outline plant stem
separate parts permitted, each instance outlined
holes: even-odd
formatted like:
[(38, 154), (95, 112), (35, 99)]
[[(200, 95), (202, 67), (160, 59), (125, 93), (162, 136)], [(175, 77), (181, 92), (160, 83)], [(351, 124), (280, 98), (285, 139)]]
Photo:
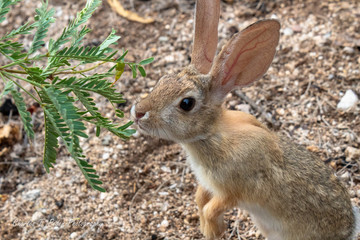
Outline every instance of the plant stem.
[(0, 68), (0, 71), (2, 71), (10, 73), (26, 74), (28, 73), (24, 71), (16, 70), (8, 69)]
[(95, 69), (101, 65), (106, 64), (104, 63), (108, 63), (104, 61), (104, 62), (99, 63), (94, 66), (87, 69), (76, 71), (62, 71), (54, 73), (53, 75), (68, 74), (79, 74), (90, 71), (94, 69)]
[(35, 86), (42, 88), (42, 85), (36, 82), (26, 79), (14, 74), (7, 72), (3, 72), (4, 75), (7, 76), (5, 75), (11, 76), (18, 79), (29, 83)]
[[(99, 63), (94, 66), (83, 70), (75, 71), (64, 71), (56, 72), (52, 75), (70, 74), (79, 74), (87, 72), (95, 69), (101, 65), (102, 65), (108, 62), (105, 61), (100, 63)], [(4, 68), (5, 66), (1, 67), (0, 66), (0, 71), (3, 71), (7, 73), (27, 74), (29, 74), (25, 71), (15, 70), (10, 69), (6, 69)]]
[(0, 74), (4, 81), (4, 77), (11, 81), (24, 91), (26, 93), (30, 96), (37, 102), (41, 105), (43, 103), (35, 97), (35, 96), (25, 89), (19, 84), (15, 81), (9, 77), (0, 73)]

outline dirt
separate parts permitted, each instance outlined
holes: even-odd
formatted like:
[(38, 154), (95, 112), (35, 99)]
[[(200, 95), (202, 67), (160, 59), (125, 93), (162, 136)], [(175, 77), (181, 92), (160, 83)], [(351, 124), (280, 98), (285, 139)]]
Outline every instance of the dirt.
[[(88, 128), (89, 139), (82, 142), (85, 153), (103, 180), (107, 193), (99, 193), (90, 188), (76, 165), (64, 148), (60, 147), (56, 167), (47, 175), (42, 166), (43, 114), (41, 110), (35, 113), (36, 140), (30, 145), (24, 144), (24, 138), (12, 146), (8, 156), (0, 166), (0, 234), (5, 239), (202, 239), (194, 197), (197, 183), (186, 161), (186, 157), (179, 145), (166, 141), (138, 135), (125, 142), (106, 132), (101, 133), (100, 138), (96, 138), (94, 128)], [(221, 3), (221, 17), (219, 25), (219, 50), (231, 35), (259, 19), (274, 17), (281, 22), (281, 40), (276, 56), (267, 74), (252, 86), (240, 90), (250, 100), (245, 100), (234, 93), (228, 95), (226, 103), (228, 108), (250, 112), (272, 129), (287, 134), (296, 142), (317, 153), (325, 163), (329, 165), (350, 192), (352, 202), (359, 207), (360, 189), (359, 155), (360, 139), (360, 103), (345, 111), (337, 109), (337, 105), (348, 89), (360, 96), (360, 2), (355, 0), (341, 1), (286, 0), (268, 1), (236, 1), (232, 4), (227, 1)], [(134, 11), (140, 15), (155, 18), (155, 23), (147, 25), (128, 21), (112, 11), (106, 2), (95, 12), (88, 25), (93, 30), (84, 41), (88, 45), (96, 45), (108, 35), (113, 27), (121, 37), (117, 48), (129, 49), (128, 61), (138, 61), (153, 56), (156, 61), (146, 67), (147, 77), (132, 79), (128, 70), (116, 85), (127, 100), (126, 104), (119, 107), (126, 113), (124, 121), (128, 119), (131, 105), (150, 91), (160, 77), (169, 72), (178, 72), (190, 62), (193, 22), (194, 1), (136, 0), (121, 1), (126, 9)], [(226, 213), (225, 217), (228, 228), (223, 239), (264, 239), (253, 224), (247, 213), (236, 208)], [(49, 36), (58, 36), (65, 25), (84, 5), (85, 1), (64, 1), (52, 0), (48, 4), (56, 9), (57, 24), (50, 29)], [(1, 24), (0, 36), (30, 19), (40, 1), (24, 0), (11, 11), (7, 21)], [(113, 118), (114, 114), (107, 102), (99, 98), (98, 105), (106, 115)], [(8, 116), (0, 115), (0, 125), (5, 125), (9, 120)], [(10, 118), (12, 124), (20, 123), (17, 115)], [(24, 46), (29, 46), (30, 38), (23, 38)]]

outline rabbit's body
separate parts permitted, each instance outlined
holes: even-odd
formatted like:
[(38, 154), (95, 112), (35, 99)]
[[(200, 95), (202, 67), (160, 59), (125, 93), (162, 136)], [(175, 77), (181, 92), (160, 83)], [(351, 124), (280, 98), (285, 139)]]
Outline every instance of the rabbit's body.
[[(349, 196), (346, 190), (323, 162), (302, 148), (289, 142), (285, 137), (279, 137), (270, 131), (250, 115), (241, 112), (224, 110), (216, 125), (211, 127), (212, 135), (208, 135), (206, 139), (182, 144), (188, 155), (188, 160), (201, 186), (213, 194), (230, 199), (229, 206), (237, 206), (248, 211), (256, 224), (269, 239), (280, 240), (308, 240), (324, 240), (328, 239), (349, 240), (355, 229), (354, 215)], [(328, 229), (336, 228), (338, 236)], [(228, 146), (234, 146), (238, 149), (232, 149)], [(240, 145), (232, 144), (240, 141)]]
[(350, 240), (356, 235), (359, 216), (356, 209), (352, 207), (349, 195), (327, 166), (311, 153), (292, 143), (287, 138), (274, 134), (252, 116), (242, 112), (226, 110), (223, 106), (224, 98), (232, 89), (250, 84), (261, 77), (265, 73), (273, 59), (279, 39), (280, 24), (274, 20), (259, 21), (232, 37), (215, 59), (220, 0), (197, 0), (194, 46), (191, 64), (178, 74), (168, 75), (162, 77), (149, 95), (134, 106), (130, 112), (143, 133), (179, 142), (187, 153), (190, 164), (199, 182), (196, 194), (196, 200), (199, 210), (201, 232), (210, 240), (222, 235), (225, 229), (223, 213), (227, 210), (238, 206), (248, 210), (257, 226), (268, 240)]

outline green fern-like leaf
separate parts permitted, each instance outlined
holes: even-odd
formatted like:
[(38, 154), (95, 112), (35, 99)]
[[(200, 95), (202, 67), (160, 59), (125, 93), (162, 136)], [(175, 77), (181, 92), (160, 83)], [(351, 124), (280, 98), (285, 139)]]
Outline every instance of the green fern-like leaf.
[[(63, 45), (69, 41), (70, 41), (71, 37), (74, 36), (74, 32), (76, 32), (78, 27), (89, 19), (98, 6), (100, 6), (102, 2), (101, 0), (88, 0), (84, 8), (78, 13), (77, 14), (76, 18), (70, 23), (68, 27), (64, 29), (62, 34), (57, 40), (53, 40), (51, 39), (49, 43), (49, 51), (52, 56), (62, 45)], [(74, 43), (77, 40), (75, 39)]]
[(22, 53), (24, 52), (23, 45), (17, 42), (13, 42), (9, 40), (8, 40), (4, 42), (0, 42), (0, 53), (1, 53), (9, 59), (13, 61), (23, 58), (26, 56), (26, 53)]
[(77, 78), (73, 77), (56, 82), (55, 85), (58, 89), (59, 88), (74, 90), (80, 90), (92, 92), (99, 94), (103, 96), (108, 99), (112, 103), (121, 103), (124, 101), (121, 94), (116, 92), (115, 88), (111, 87), (111, 83), (107, 79), (105, 79), (113, 75), (110, 73), (103, 74), (95, 74), (91, 76), (82, 78)]
[[(65, 122), (67, 127), (69, 128), (69, 136), (72, 137), (78, 136), (87, 138), (87, 135), (82, 131), (87, 129), (86, 128), (81, 120), (81, 114), (79, 114), (78, 110), (73, 104), (74, 100), (68, 96), (68, 91), (63, 92), (51, 86), (46, 88), (45, 89), (46, 93), (54, 105), (60, 115)], [(71, 138), (69, 141), (73, 141)]]
[(28, 75), (27, 79), (41, 84), (45, 83), (46, 77), (45, 75), (44, 77), (43, 71), (38, 67), (30, 67), (25, 69)]
[(5, 16), (10, 10), (9, 6), (14, 5), (18, 2), (22, 0), (0, 0), (0, 23), (4, 21), (6, 19)]
[(63, 92), (51, 86), (39, 92), (42, 100), (46, 103), (44, 110), (47, 117), (47, 121), (51, 124), (49, 129), (50, 137), (49, 141), (45, 141), (45, 144), (50, 144), (44, 148), (48, 153), (47, 158), (44, 158), (44, 163), (48, 164), (47, 167), (52, 167), (52, 163), (55, 163), (56, 154), (55, 149), (57, 142), (55, 139), (58, 135), (61, 137), (65, 145), (71, 156), (75, 161), (91, 187), (99, 191), (105, 192), (105, 190), (99, 186), (103, 182), (96, 180), (100, 177), (94, 173), (97, 171), (89, 164), (86, 161), (79, 143), (79, 136), (84, 137), (82, 132), (85, 128), (82, 122), (77, 120), (82, 115), (78, 113), (76, 108), (72, 105), (73, 99), (69, 98), (66, 92)]
[(35, 21), (34, 26), (38, 29), (35, 33), (33, 41), (28, 53), (28, 55), (32, 54), (33, 53), (42, 47), (46, 43), (42, 40), (46, 37), (50, 24), (54, 22), (55, 19), (53, 17), (55, 11), (53, 8), (49, 10), (47, 10), (48, 6), (48, 2), (47, 1), (42, 3), (41, 7), (35, 10), (37, 14), (35, 17)]
[(45, 137), (44, 148), (43, 163), (46, 170), (49, 174), (49, 167), (54, 168), (53, 164), (55, 164), (57, 155), (57, 150), (55, 150), (59, 147), (58, 143), (58, 139), (59, 135), (55, 127), (51, 121), (49, 120), (49, 116), (45, 112)]
[(28, 22), (16, 29), (11, 31), (10, 33), (4, 35), (0, 40), (10, 39), (15, 37), (19, 35), (23, 35), (30, 34), (33, 29), (35, 28), (35, 24), (31, 24)]
[(110, 52), (113, 51), (113, 50), (109, 48), (109, 46), (116, 43), (120, 38), (120, 36), (115, 35), (116, 32), (113, 28), (111, 32), (109, 35), (100, 46), (100, 51), (105, 50), (106, 52)]
[(104, 128), (111, 132), (115, 135), (124, 139), (126, 139), (130, 137), (134, 132), (134, 130), (130, 131), (127, 128), (132, 125), (133, 122), (130, 122), (122, 126), (118, 125), (119, 124), (114, 124), (108, 119), (102, 116), (99, 112), (94, 101), (86, 91), (80, 90), (75, 90), (73, 91), (80, 101), (84, 106), (87, 110), (88, 113), (90, 113), (91, 117), (85, 117), (83, 118), (89, 120), (93, 123), (98, 127)]
[(0, 102), (1, 100), (1, 99), (9, 93), (12, 91), (10, 90), (14, 90), (14, 85), (12, 81), (7, 81), (3, 90), (0, 95)]
[(87, 26), (84, 26), (80, 31), (76, 31), (73, 33), (71, 46), (76, 47), (78, 47), (85, 35), (91, 31)]
[(24, 126), (24, 128), (29, 138), (32, 139), (34, 138), (34, 134), (32, 122), (32, 119), (29, 111), (27, 111), (26, 105), (24, 101), (24, 100), (19, 92), (13, 89), (11, 90), (11, 94), (13, 97), (14, 101), (19, 113)]
[(104, 53), (105, 49), (100, 51), (100, 47), (75, 47), (71, 46), (73, 47), (65, 48), (63, 49), (52, 56), (46, 69), (45, 68), (45, 72), (48, 72), (58, 68), (66, 65), (70, 67), (69, 59), (82, 61), (87, 63), (99, 61), (108, 59)]

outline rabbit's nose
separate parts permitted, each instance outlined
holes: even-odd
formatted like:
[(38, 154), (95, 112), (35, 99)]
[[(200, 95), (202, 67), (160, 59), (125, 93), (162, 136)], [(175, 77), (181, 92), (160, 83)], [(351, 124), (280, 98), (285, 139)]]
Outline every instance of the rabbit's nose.
[(134, 119), (136, 123), (139, 119), (140, 119), (144, 117), (146, 114), (146, 112), (139, 110), (137, 106), (133, 105), (131, 109), (131, 115)]
[(135, 115), (136, 119), (140, 119), (145, 116), (146, 113), (135, 111)]

